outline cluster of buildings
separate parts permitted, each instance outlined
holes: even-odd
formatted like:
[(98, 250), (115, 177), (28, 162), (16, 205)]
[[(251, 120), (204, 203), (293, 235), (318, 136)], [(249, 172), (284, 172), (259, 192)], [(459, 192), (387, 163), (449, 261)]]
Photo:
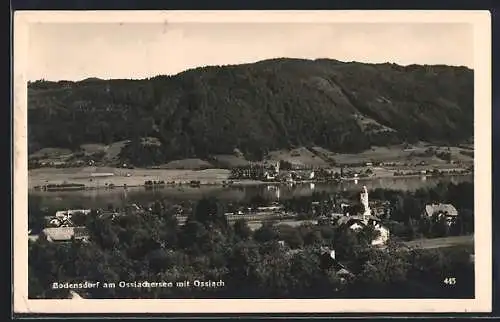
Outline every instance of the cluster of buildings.
[[(389, 239), (391, 231), (383, 224), (383, 220), (390, 217), (391, 206), (389, 202), (379, 201), (370, 202), (367, 188), (364, 185), (359, 195), (359, 202), (354, 205), (344, 200), (332, 200), (321, 202), (312, 202), (312, 213), (319, 225), (328, 224), (338, 227), (347, 227), (353, 231), (358, 232), (370, 227), (377, 235), (372, 241), (372, 245), (384, 245)], [(70, 209), (58, 211), (52, 216), (46, 217), (46, 226), (42, 233), (50, 241), (69, 241), (73, 238), (78, 239), (86, 239), (87, 235), (82, 218), (91, 213), (91, 209)], [(294, 215), (287, 213), (284, 206), (277, 201), (267, 206), (239, 208), (230, 213), (226, 213), (227, 219), (234, 219), (241, 218), (246, 215), (250, 215), (255, 220), (261, 216), (279, 219), (286, 215)], [(457, 222), (458, 211), (452, 204), (428, 204), (424, 207), (422, 215), (432, 220), (443, 220), (449, 227)], [(98, 216), (114, 219), (122, 214), (128, 214), (133, 213), (138, 214), (145, 213), (153, 209), (141, 207), (136, 204), (130, 204), (119, 212), (112, 210), (107, 211), (99, 210)], [(36, 239), (36, 236), (30, 236), (30, 239)], [(184, 216), (179, 209), (179, 215)], [(79, 219), (75, 220), (78, 215)]]
[(280, 161), (277, 161), (269, 165), (260, 164), (256, 165), (251, 165), (244, 167), (233, 168), (230, 177), (231, 179), (250, 180), (257, 180), (273, 182), (292, 182), (312, 180), (316, 179), (315, 171), (312, 169), (289, 169), (285, 170), (280, 168)]
[[(339, 261), (336, 255), (336, 251), (329, 247), (321, 246), (314, 251), (319, 258), (319, 263), (321, 268), (327, 270), (334, 270), (342, 285), (344, 285), (351, 279), (355, 276), (346, 266)], [(289, 249), (285, 251), (285, 254), (291, 257), (303, 251), (303, 249)], [(285, 244), (284, 241), (278, 241), (281, 247), (285, 248)]]
[(273, 202), (273, 203), (267, 206), (249, 207), (240, 207), (236, 210), (232, 212), (225, 213), (226, 217), (230, 218), (234, 216), (241, 216), (248, 215), (257, 216), (262, 215), (279, 214), (283, 214), (285, 211), (285, 207), (277, 202)]
[(369, 177), (372, 173), (371, 168), (374, 164), (370, 162), (364, 163), (359, 166), (364, 167), (368, 167), (365, 171), (349, 169), (342, 165), (338, 171), (334, 171), (331, 169), (307, 167), (290, 166), (286, 167), (280, 166), (281, 160), (274, 163), (264, 164), (251, 164), (247, 166), (232, 168), (230, 179), (245, 180), (255, 180), (273, 182), (292, 183), (318, 181), (341, 181), (345, 179), (358, 179), (364, 177)]
[[(71, 209), (58, 211), (52, 216), (45, 217), (45, 228), (42, 230), (41, 234), (45, 236), (48, 241), (53, 242), (68, 242), (73, 239), (87, 241), (88, 239), (88, 233), (85, 226), (80, 222), (74, 219), (77, 216), (87, 216), (92, 211), (89, 209)], [(38, 239), (39, 235), (29, 235), (29, 239), (33, 241)]]
[(266, 166), (262, 164), (258, 165), (254, 165), (252, 164), (248, 166), (232, 168), (231, 172), (230, 179), (240, 179), (261, 180), (265, 180), (274, 181), (279, 176), (280, 170), (280, 163), (276, 162), (273, 166)]
[(54, 216), (52, 216), (45, 218), (47, 222), (47, 226), (52, 228), (63, 227), (71, 227), (75, 226), (72, 219), (73, 215), (87, 215), (92, 211), (89, 209), (74, 209), (72, 210), (67, 210), (57, 211)]
[[(89, 236), (88, 232), (85, 226), (85, 217), (89, 215), (92, 211), (91, 209), (67, 209), (65, 210), (56, 211), (54, 215), (45, 217), (45, 227), (41, 232), (47, 239), (48, 241), (55, 242), (68, 242), (73, 239), (87, 241)], [(101, 218), (108, 218), (112, 220), (124, 214), (144, 214), (153, 209), (141, 207), (136, 204), (130, 204), (119, 211), (111, 210), (97, 210), (97, 215)], [(33, 241), (38, 239), (39, 235), (31, 235), (31, 231), (29, 231), (29, 239)]]
[(380, 217), (375, 215), (369, 205), (369, 195), (366, 186), (363, 186), (362, 190), (359, 196), (360, 207), (358, 212), (352, 213), (353, 208), (346, 204), (342, 204), (340, 205), (343, 211), (342, 213), (333, 213), (328, 217), (322, 217), (323, 221), (327, 220), (336, 225), (342, 227), (347, 227), (353, 231), (358, 232), (370, 226), (376, 232), (376, 236), (371, 243), (373, 245), (384, 245), (389, 239), (390, 233), (388, 228), (383, 225)]
[[(319, 225), (327, 224), (337, 227), (346, 227), (356, 232), (360, 232), (366, 228), (371, 228), (375, 233), (375, 237), (370, 244), (380, 246), (386, 244), (390, 236), (390, 230), (383, 222), (391, 217), (391, 213), (392, 207), (390, 202), (377, 200), (373, 201), (369, 201), (369, 195), (366, 186), (363, 186), (362, 190), (359, 195), (359, 202), (352, 205), (349, 201), (343, 200), (327, 200), (322, 202), (318, 201), (312, 202), (312, 215)], [(434, 222), (443, 220), (446, 225), (451, 226), (457, 223), (458, 213), (457, 209), (451, 204), (437, 203), (432, 203), (426, 205), (423, 209), (422, 218), (427, 218)], [(274, 204), (274, 208), (268, 207), (270, 209), (274, 209), (274, 212), (283, 212), (280, 207)], [(245, 214), (243, 211), (239, 214)]]

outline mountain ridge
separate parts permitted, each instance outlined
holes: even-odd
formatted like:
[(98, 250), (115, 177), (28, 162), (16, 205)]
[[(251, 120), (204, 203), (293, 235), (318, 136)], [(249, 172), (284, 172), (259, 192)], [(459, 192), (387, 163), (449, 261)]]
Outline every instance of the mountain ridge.
[(88, 81), (101, 81), (124, 80), (138, 81), (147, 80), (157, 77), (173, 77), (183, 73), (198, 69), (213, 67), (224, 67), (243, 66), (283, 60), (296, 61), (329, 62), (333, 63), (350, 64), (380, 65), (392, 65), (403, 68), (422, 67), (443, 67), (458, 68), (473, 71), (473, 68), (463, 65), (433, 64), (416, 64), (414, 63), (405, 65), (392, 62), (372, 63), (357, 61), (343, 61), (331, 58), (319, 58), (313, 59), (280, 57), (282, 58), (272, 58), (259, 60), (254, 62), (242, 63), (235, 63), (220, 65), (215, 65), (217, 64), (189, 68), (172, 74), (160, 74), (158, 75), (140, 78), (112, 78), (92, 77), (88, 77), (77, 80), (63, 79), (56, 80), (36, 79), (28, 81), (28, 85), (38, 82), (57, 83), (76, 83)]
[[(117, 141), (132, 140), (120, 153), (120, 160), (139, 165), (159, 164), (177, 159), (204, 158), (219, 154), (230, 154), (237, 148), (251, 159), (261, 159), (271, 150), (304, 146), (320, 146), (336, 152), (359, 152), (376, 145), (380, 146), (419, 141), (443, 144), (457, 144), (473, 137), (473, 70), (466, 67), (453, 67), (441, 65), (425, 65), (367, 64), (326, 59), (309, 60), (276, 58), (252, 63), (236, 65), (197, 67), (171, 76), (157, 76), (140, 80), (105, 80), (93, 78), (75, 82), (30, 82), (28, 86), (29, 150), (33, 152), (43, 148), (54, 147), (78, 150), (82, 144), (95, 143), (109, 144)], [(156, 138), (158, 144), (144, 144), (144, 137)]]

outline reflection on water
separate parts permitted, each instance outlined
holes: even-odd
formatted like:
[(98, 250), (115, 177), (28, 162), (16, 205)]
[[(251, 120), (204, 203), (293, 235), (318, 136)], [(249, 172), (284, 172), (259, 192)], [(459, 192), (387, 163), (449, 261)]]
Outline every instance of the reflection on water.
[(281, 200), (297, 196), (307, 196), (315, 192), (333, 192), (359, 189), (361, 185), (366, 185), (369, 190), (379, 188), (411, 191), (419, 188), (435, 186), (438, 182), (450, 182), (457, 183), (466, 181), (472, 183), (472, 176), (461, 176), (440, 178), (430, 177), (394, 178), (384, 178), (364, 180), (358, 179), (341, 183), (316, 183), (292, 185), (268, 185), (224, 187), (220, 186), (203, 186), (198, 188), (188, 187), (169, 187), (153, 190), (146, 190), (142, 188), (117, 188), (109, 190), (68, 191), (62, 192), (29, 192), (29, 202), (36, 202), (42, 207), (73, 208), (77, 207), (92, 208), (104, 208), (109, 205), (118, 206), (128, 202), (143, 203), (149, 202), (159, 199), (165, 199), (174, 201), (191, 200), (197, 200), (205, 196), (212, 196), (224, 201), (245, 201), (257, 195), (273, 200)]

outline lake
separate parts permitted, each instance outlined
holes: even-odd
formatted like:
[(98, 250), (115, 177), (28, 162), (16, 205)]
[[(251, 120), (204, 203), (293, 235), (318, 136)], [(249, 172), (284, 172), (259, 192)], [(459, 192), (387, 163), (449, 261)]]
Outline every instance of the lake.
[(59, 208), (105, 208), (109, 205), (119, 207), (127, 203), (148, 203), (160, 199), (173, 201), (192, 200), (198, 200), (205, 196), (212, 196), (224, 201), (245, 201), (257, 195), (276, 201), (290, 198), (296, 196), (307, 196), (315, 192), (327, 192), (332, 193), (340, 191), (358, 190), (364, 185), (370, 190), (378, 188), (412, 191), (421, 188), (434, 186), (441, 182), (451, 182), (456, 183), (473, 181), (473, 175), (464, 176), (434, 177), (412, 177), (367, 179), (355, 181), (348, 181), (341, 183), (332, 183), (300, 184), (292, 186), (284, 185), (255, 185), (226, 187), (220, 186), (202, 186), (198, 188), (185, 186), (169, 186), (152, 190), (147, 190), (142, 187), (124, 189), (120, 188), (105, 190), (68, 191), (53, 192), (29, 191), (29, 203), (37, 203), (40, 207)]

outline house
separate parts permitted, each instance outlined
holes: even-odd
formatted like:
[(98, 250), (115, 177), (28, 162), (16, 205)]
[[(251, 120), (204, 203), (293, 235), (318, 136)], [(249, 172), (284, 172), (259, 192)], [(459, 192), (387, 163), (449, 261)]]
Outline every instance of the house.
[(264, 177), (265, 180), (274, 180), (276, 179), (275, 175), (272, 174), (268, 172), (265, 172)]
[(100, 218), (109, 218), (113, 220), (114, 219), (120, 215), (121, 214), (115, 211), (105, 210), (101, 211), (99, 211), (98, 214)]
[(271, 206), (263, 206), (257, 207), (257, 211), (260, 212), (279, 212), (284, 210), (284, 207), (280, 205), (273, 205)]
[(346, 283), (350, 278), (354, 277), (354, 274), (350, 272), (350, 271), (345, 268), (342, 268), (336, 272), (337, 275), (340, 279), (341, 283)]
[(320, 252), (320, 266), (324, 269), (333, 269), (340, 280), (343, 285), (350, 278), (354, 276), (344, 265), (337, 260), (335, 250), (331, 249), (327, 247), (321, 247)]
[(61, 226), (61, 221), (59, 219), (55, 218), (53, 220), (52, 218), (49, 222), (49, 225), (52, 227), (57, 227)]
[(69, 209), (67, 210), (58, 211), (55, 213), (55, 217), (59, 219), (69, 217), (74, 214), (77, 213), (81, 213), (87, 215), (91, 213), (91, 210), (89, 209)]
[(450, 225), (455, 222), (458, 215), (458, 211), (453, 205), (449, 204), (443, 204), (429, 204), (425, 206), (424, 211), (424, 215), (430, 218), (440, 219), (444, 217), (448, 225)]
[(52, 228), (45, 228), (42, 232), (46, 237), (48, 241), (55, 242), (68, 242), (73, 238), (77, 240), (87, 240), (89, 236), (87, 231), (85, 227), (54, 227)]

